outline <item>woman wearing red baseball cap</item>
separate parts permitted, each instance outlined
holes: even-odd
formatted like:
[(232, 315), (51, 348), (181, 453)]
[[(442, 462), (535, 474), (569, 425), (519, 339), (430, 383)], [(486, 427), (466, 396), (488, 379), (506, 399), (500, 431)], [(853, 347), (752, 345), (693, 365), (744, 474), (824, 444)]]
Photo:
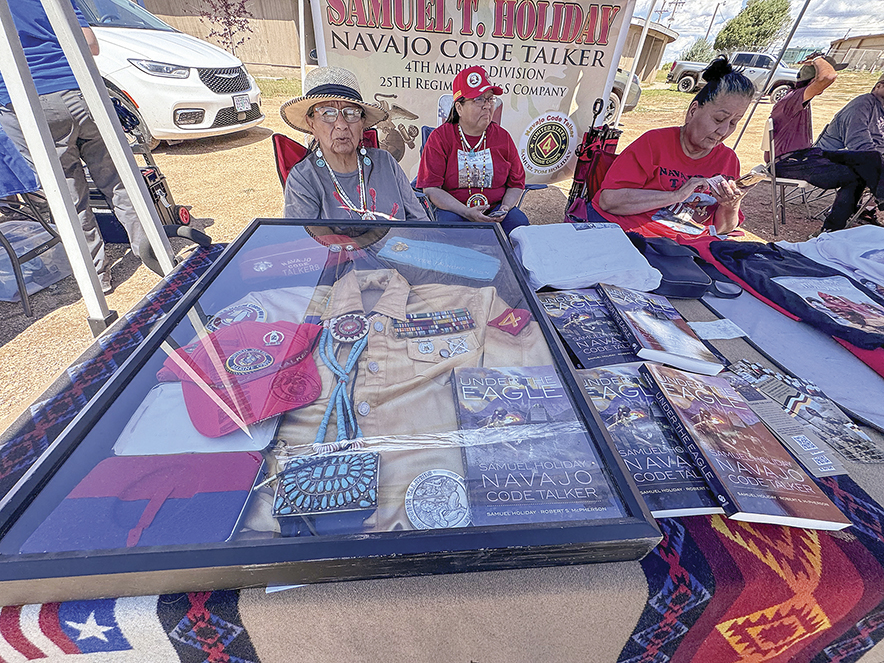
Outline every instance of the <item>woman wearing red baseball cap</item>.
[(525, 174), (515, 145), (508, 132), (492, 120), (496, 97), (504, 92), (501, 88), (490, 83), (482, 66), (473, 66), (460, 71), (454, 79), (452, 91), (454, 101), (447, 121), (430, 134), (422, 154), (417, 183), (437, 209), (435, 218), (439, 221), (499, 221), (507, 234), (517, 226), (530, 224), (527, 218), (517, 206), (525, 187)]

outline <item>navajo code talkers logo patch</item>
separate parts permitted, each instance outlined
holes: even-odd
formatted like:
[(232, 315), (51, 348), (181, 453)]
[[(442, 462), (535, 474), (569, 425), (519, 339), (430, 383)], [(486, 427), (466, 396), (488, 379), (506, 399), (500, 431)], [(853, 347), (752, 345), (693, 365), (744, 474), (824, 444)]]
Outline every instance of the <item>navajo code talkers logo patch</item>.
[(243, 375), (255, 372), (271, 366), (274, 362), (273, 357), (268, 353), (260, 349), (254, 348), (245, 348), (237, 351), (230, 355), (225, 363), (225, 367), (228, 372), (238, 375)]
[(221, 328), (240, 322), (264, 322), (267, 316), (265, 310), (256, 304), (252, 303), (242, 303), (229, 306), (223, 309), (209, 319), (206, 324), (207, 331), (216, 331)]
[(526, 128), (521, 137), (519, 148), (522, 161), (527, 172), (538, 175), (548, 175), (564, 167), (573, 156), (577, 135), (576, 126), (567, 114), (559, 112), (547, 112), (536, 118)]

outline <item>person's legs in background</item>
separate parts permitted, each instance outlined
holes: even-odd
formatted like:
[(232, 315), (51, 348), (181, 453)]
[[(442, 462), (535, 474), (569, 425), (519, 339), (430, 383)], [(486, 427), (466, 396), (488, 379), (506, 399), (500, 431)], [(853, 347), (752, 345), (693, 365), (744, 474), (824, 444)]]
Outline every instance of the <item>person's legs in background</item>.
[(859, 179), (855, 179), (850, 182), (838, 188), (830, 212), (824, 221), (822, 231), (828, 232), (845, 228), (849, 219), (856, 211), (864, 190), (864, 185)]
[[(106, 271), (104, 242), (89, 204), (88, 186), (77, 147), (77, 124), (65, 104), (61, 93), (53, 93), (40, 96), (41, 103), (78, 216), (90, 253), (104, 291), (109, 292), (111, 288), (110, 276)], [(10, 110), (0, 108), (0, 125), (33, 169), (34, 164), (28, 149), (16, 115)]]
[(502, 228), (508, 236), (516, 227), (530, 225), (530, 221), (522, 210), (517, 207), (513, 207), (506, 215), (501, 222)]
[(139, 220), (136, 215), (130, 198), (123, 185), (99, 132), (98, 128), (90, 114), (79, 90), (63, 92), (66, 103), (79, 127), (78, 136), (79, 154), (88, 167), (93, 181), (112, 205), (115, 216), (127, 232), (132, 252), (150, 269), (158, 274), (163, 275), (160, 265)]
[(788, 155), (776, 163), (777, 177), (805, 180), (814, 186), (824, 189), (838, 189), (830, 212), (824, 221), (822, 230), (826, 232), (844, 228), (850, 218), (856, 210), (865, 184), (859, 174), (847, 165), (842, 163), (836, 163), (824, 157), (820, 151), (816, 150), (810, 154), (803, 154), (798, 158)]
[[(526, 215), (518, 208), (512, 208), (502, 220), (498, 218), (489, 218), (488, 222), (500, 222), (502, 228), (508, 236), (514, 228), (531, 224)], [(439, 222), (448, 222), (467, 221), (464, 218), (450, 211), (437, 208), (435, 211), (435, 219)], [(489, 212), (498, 209), (499, 205), (492, 208)]]
[(434, 212), (435, 220), (438, 222), (442, 222), (446, 223), (467, 221), (464, 218), (453, 212), (439, 208), (436, 208)]
[(856, 172), (875, 197), (879, 211), (884, 209), (884, 154), (876, 151), (824, 151), (823, 156), (833, 162), (844, 164)]

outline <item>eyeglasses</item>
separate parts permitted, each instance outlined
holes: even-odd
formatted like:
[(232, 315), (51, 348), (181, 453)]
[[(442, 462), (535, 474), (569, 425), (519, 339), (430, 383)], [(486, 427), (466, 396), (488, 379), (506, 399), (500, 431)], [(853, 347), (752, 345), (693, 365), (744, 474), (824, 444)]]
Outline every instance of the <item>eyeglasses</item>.
[(480, 106), (493, 105), (495, 101), (495, 95), (489, 96), (484, 96), (471, 99), (466, 99), (463, 101), (468, 101), (475, 105)]
[(360, 121), (364, 116), (364, 111), (360, 108), (349, 107), (341, 109), (333, 107), (317, 107), (310, 113), (311, 117), (317, 114), (321, 120), (326, 123), (332, 124), (336, 122), (339, 114), (342, 114), (347, 123), (355, 123)]

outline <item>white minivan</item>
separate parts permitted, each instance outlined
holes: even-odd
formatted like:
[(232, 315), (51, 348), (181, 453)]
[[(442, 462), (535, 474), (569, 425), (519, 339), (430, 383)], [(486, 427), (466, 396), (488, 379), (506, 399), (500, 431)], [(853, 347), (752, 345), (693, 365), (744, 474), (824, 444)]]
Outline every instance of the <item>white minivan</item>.
[(260, 91), (240, 60), (218, 47), (174, 29), (143, 8), (127, 0), (74, 0), (76, 4), (92, 28), (100, 45), (100, 54), (95, 58), (97, 66), (111, 94), (117, 97), (142, 120), (142, 130), (152, 149), (162, 140), (176, 141), (220, 135), (247, 129), (263, 121)]

